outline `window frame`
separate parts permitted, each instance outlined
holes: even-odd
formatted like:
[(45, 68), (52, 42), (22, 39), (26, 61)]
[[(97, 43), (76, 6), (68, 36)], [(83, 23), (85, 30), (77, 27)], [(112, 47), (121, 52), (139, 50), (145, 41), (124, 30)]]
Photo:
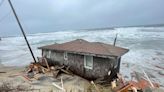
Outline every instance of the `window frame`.
[[(93, 69), (93, 56), (84, 55), (84, 67), (88, 69)], [(88, 66), (87, 64), (88, 60), (87, 62), (86, 57), (90, 57), (91, 59), (91, 66)]]

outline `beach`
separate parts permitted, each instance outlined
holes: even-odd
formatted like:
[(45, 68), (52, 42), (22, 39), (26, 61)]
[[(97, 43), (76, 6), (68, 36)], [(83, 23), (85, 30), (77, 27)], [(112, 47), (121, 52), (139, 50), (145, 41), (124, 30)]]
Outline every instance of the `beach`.
[(19, 86), (27, 90), (34, 89), (31, 91), (27, 91), (30, 92), (58, 92), (62, 91), (58, 88), (52, 85), (52, 83), (54, 83), (60, 86), (61, 86), (61, 78), (62, 78), (64, 86), (64, 89), (68, 92), (70, 92), (72, 90), (74, 92), (79, 92), (79, 91), (83, 92), (89, 90), (90, 86), (91, 86), (90, 82), (80, 77), (75, 75), (76, 76), (71, 76), (66, 74), (62, 74), (57, 78), (53, 78), (53, 77), (52, 73), (44, 74), (39, 74), (36, 76), (40, 79), (33, 79), (29, 80), (26, 78), (22, 76), (23, 74), (24, 76), (26, 67), (21, 67), (15, 66), (17, 67), (12, 66), (6, 67), (8, 66), (3, 66), (1, 63), (0, 68), (0, 85), (2, 85), (4, 83), (8, 83), (14, 87), (19, 87)]

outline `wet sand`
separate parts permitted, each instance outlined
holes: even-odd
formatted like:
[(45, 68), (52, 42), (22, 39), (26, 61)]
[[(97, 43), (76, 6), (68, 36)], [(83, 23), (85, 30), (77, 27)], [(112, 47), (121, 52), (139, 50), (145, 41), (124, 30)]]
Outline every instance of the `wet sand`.
[[(64, 89), (68, 92), (72, 91), (73, 92), (88, 92), (89, 89), (95, 90), (93, 86), (92, 86), (90, 82), (82, 78), (75, 75), (73, 76), (65, 74), (63, 74), (59, 75), (57, 79), (53, 78), (53, 77), (52, 73), (40, 74), (37, 75), (38, 79), (39, 80), (33, 79), (30, 81), (20, 75), (26, 74), (25, 73), (25, 67), (9, 67), (1, 65), (0, 66), (0, 85), (5, 82), (10, 83), (15, 86), (24, 86), (25, 88), (32, 89), (37, 89), (31, 92), (60, 92), (60, 90), (51, 84), (54, 83), (60, 86), (61, 86), (61, 78), (62, 78), (64, 86)], [(107, 90), (109, 92), (110, 92), (109, 88), (104, 89), (103, 87), (104, 92)], [(37, 90), (38, 89), (40, 90)]]

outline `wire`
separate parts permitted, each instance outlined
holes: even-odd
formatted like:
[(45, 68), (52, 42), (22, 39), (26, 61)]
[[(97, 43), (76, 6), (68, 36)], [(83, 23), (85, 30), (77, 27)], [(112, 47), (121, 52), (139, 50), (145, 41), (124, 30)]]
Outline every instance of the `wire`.
[(0, 3), (0, 7), (1, 7), (3, 3), (5, 0), (2, 0)]
[(2, 22), (7, 16), (8, 18), (8, 15), (12, 12), (10, 11), (6, 14), (1, 18), (0, 17), (0, 22)]

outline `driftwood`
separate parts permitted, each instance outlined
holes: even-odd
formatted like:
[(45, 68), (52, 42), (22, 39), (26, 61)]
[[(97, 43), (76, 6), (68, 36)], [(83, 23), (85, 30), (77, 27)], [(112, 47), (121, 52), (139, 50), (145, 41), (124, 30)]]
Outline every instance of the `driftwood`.
[(101, 92), (100, 91), (93, 81), (91, 81), (91, 85), (92, 83), (95, 88), (97, 92)]

